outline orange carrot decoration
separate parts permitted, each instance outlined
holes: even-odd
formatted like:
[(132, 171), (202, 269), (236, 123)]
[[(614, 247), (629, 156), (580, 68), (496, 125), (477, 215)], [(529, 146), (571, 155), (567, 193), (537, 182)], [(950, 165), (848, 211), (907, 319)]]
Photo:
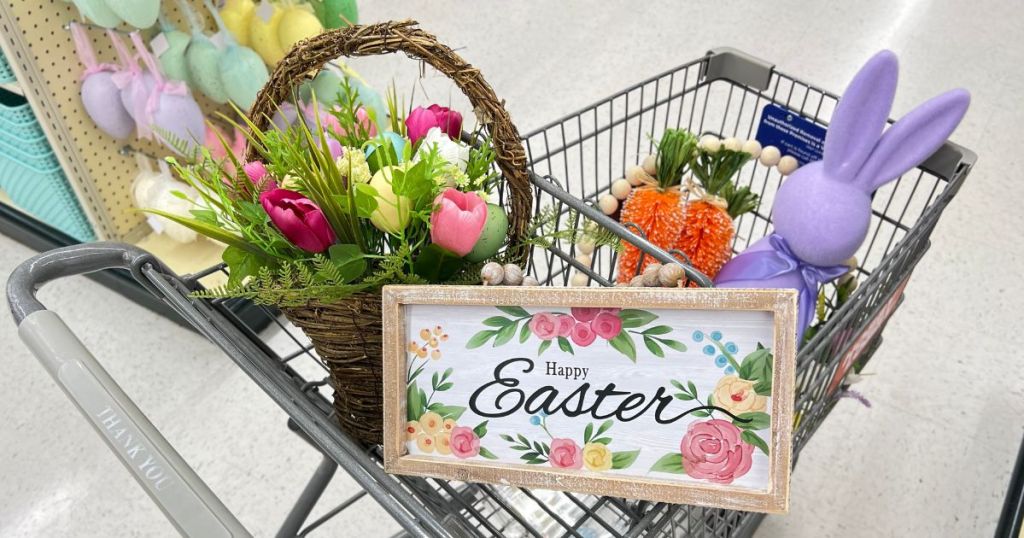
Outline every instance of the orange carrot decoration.
[(735, 231), (734, 219), (758, 206), (758, 196), (750, 192), (749, 187), (736, 188), (732, 178), (751, 157), (749, 153), (722, 148), (712, 151), (701, 148), (691, 166), (692, 175), (696, 177), (698, 184), (689, 189), (698, 197), (686, 204), (684, 215), (684, 226), (673, 247), (685, 253), (690, 259), (693, 267), (713, 279), (731, 256), (731, 248)]
[[(665, 249), (672, 248), (683, 230), (684, 218), (680, 185), (683, 175), (694, 156), (698, 142), (697, 138), (689, 131), (670, 129), (665, 132), (659, 143), (656, 161), (656, 178), (649, 177), (633, 191), (623, 205), (620, 222), (636, 224), (652, 244)], [(622, 283), (628, 283), (637, 273), (641, 250), (626, 241), (619, 257), (617, 280)], [(648, 256), (639, 270), (657, 261)]]

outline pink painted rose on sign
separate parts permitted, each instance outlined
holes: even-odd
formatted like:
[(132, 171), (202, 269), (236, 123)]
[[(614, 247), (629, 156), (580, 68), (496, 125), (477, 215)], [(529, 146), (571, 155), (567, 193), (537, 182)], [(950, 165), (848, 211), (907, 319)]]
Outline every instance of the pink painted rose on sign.
[(589, 322), (577, 322), (572, 329), (571, 336), (572, 341), (579, 346), (584, 347), (588, 346), (595, 341), (597, 335)]
[(556, 316), (557, 322), (557, 336), (562, 337), (569, 337), (576, 323), (575, 319), (569, 315), (560, 314)]
[(465, 459), (477, 456), (480, 452), (480, 439), (473, 429), (465, 426), (455, 426), (452, 430), (450, 436), (449, 447), (453, 455), (460, 459)]
[(572, 317), (581, 322), (590, 322), (601, 312), (602, 308), (580, 307), (571, 308)]
[(680, 443), (683, 467), (686, 474), (694, 478), (707, 480), (715, 483), (728, 484), (747, 473), (751, 469), (754, 446), (741, 441), (741, 431), (729, 421), (718, 419), (712, 419), (704, 421), (691, 423)]
[(597, 335), (606, 340), (610, 340), (618, 336), (622, 329), (622, 320), (618, 315), (608, 312), (600, 312), (591, 323), (591, 326)]
[(579, 469), (584, 465), (583, 456), (581, 448), (572, 439), (556, 438), (551, 441), (548, 459), (552, 466), (558, 468)]
[(554, 314), (543, 312), (534, 315), (529, 323), (530, 331), (539, 338), (543, 340), (551, 340), (559, 336), (559, 322)]

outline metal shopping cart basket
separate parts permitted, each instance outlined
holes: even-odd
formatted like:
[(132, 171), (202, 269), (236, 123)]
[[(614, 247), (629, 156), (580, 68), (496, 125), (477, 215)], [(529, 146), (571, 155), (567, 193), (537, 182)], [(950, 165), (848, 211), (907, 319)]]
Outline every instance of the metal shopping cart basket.
[[(263, 309), (276, 329), (288, 334), (289, 349), (274, 348), (240, 321), (223, 302), (191, 298), (201, 278), (224, 269), (216, 266), (197, 274), (177, 276), (148, 253), (122, 244), (96, 243), (46, 252), (17, 267), (8, 284), (8, 298), (23, 340), (180, 532), (193, 536), (246, 535), (246, 530), (196, 475), (56, 315), (34, 299), (36, 288), (56, 278), (110, 268), (125, 269), (221, 349), (290, 416), (289, 424), (323, 454), (323, 461), (280, 531), (280, 536), (306, 534), (331, 517), (344, 517), (345, 509), (366, 494), (382, 505), (411, 536), (751, 536), (764, 515), (727, 510), (388, 475), (382, 471), (379, 447), (361, 446), (342, 432), (333, 418), (323, 368), (302, 336), (270, 309)], [(668, 127), (685, 127), (695, 132), (751, 138), (765, 105), (776, 104), (823, 126), (837, 102), (835, 95), (777, 71), (773, 65), (731, 49), (715, 49), (703, 57), (649, 79), (527, 135), (524, 140), (531, 162), (536, 211), (553, 206), (566, 217), (557, 224), (566, 227), (571, 209), (599, 223), (665, 263), (675, 259), (596, 210), (593, 202), (624, 169), (653, 148), (650, 140)], [(976, 160), (974, 153), (949, 142), (919, 168), (875, 194), (870, 235), (858, 256), (858, 289), (836, 310), (835, 290), (829, 287), (825, 307), (830, 320), (798, 353), (794, 461), (841, 394), (838, 388), (850, 363), (864, 363), (877, 348), (884, 322), (899, 303), (905, 283), (929, 245), (928, 238), (942, 212), (958, 190)], [(611, 285), (616, 253), (597, 251), (589, 268), (576, 262), (572, 245), (557, 242), (551, 249), (534, 251), (529, 270), (547, 284), (566, 285), (575, 270), (588, 275), (592, 284)], [(782, 177), (754, 162), (743, 170), (740, 181), (761, 195), (762, 206), (737, 222), (737, 251), (764, 235), (770, 227), (769, 206)], [(313, 523), (304, 521), (338, 465), (365, 490)], [(131, 435), (132, 443), (114, 435), (112, 424)]]

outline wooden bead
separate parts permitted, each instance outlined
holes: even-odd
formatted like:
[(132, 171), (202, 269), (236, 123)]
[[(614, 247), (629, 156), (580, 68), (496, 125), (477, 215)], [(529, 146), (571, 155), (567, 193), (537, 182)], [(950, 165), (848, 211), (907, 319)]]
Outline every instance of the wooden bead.
[(643, 160), (641, 165), (643, 169), (647, 174), (651, 176), (655, 176), (657, 172), (657, 159), (655, 155), (647, 155)]
[(781, 157), (781, 154), (778, 148), (774, 146), (767, 146), (762, 149), (759, 158), (759, 160), (762, 165), (769, 167), (775, 166), (779, 161)]
[(619, 179), (612, 183), (610, 190), (610, 192), (617, 200), (625, 200), (629, 195), (632, 189), (632, 187), (629, 182), (624, 179)]
[(781, 157), (777, 165), (779, 171), (783, 176), (787, 176), (793, 173), (799, 166), (798, 161), (793, 157), (789, 155)]
[(610, 194), (602, 194), (598, 200), (599, 209), (606, 215), (612, 215), (617, 211), (619, 204), (618, 198)]

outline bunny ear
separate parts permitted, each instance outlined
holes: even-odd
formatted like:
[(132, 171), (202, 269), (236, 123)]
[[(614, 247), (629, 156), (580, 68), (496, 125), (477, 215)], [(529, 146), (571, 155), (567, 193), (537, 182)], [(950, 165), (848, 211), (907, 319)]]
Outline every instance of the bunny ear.
[(884, 50), (876, 54), (859, 70), (842, 95), (833, 114), (825, 139), (823, 164), (826, 175), (836, 180), (849, 181), (854, 177), (878, 141), (892, 106), (898, 77), (898, 59), (892, 51)]
[(918, 165), (930, 156), (945, 142), (964, 116), (970, 102), (970, 95), (965, 89), (956, 89), (937, 96), (920, 105), (891, 126), (881, 138), (865, 164), (855, 178), (854, 183), (869, 193)]

